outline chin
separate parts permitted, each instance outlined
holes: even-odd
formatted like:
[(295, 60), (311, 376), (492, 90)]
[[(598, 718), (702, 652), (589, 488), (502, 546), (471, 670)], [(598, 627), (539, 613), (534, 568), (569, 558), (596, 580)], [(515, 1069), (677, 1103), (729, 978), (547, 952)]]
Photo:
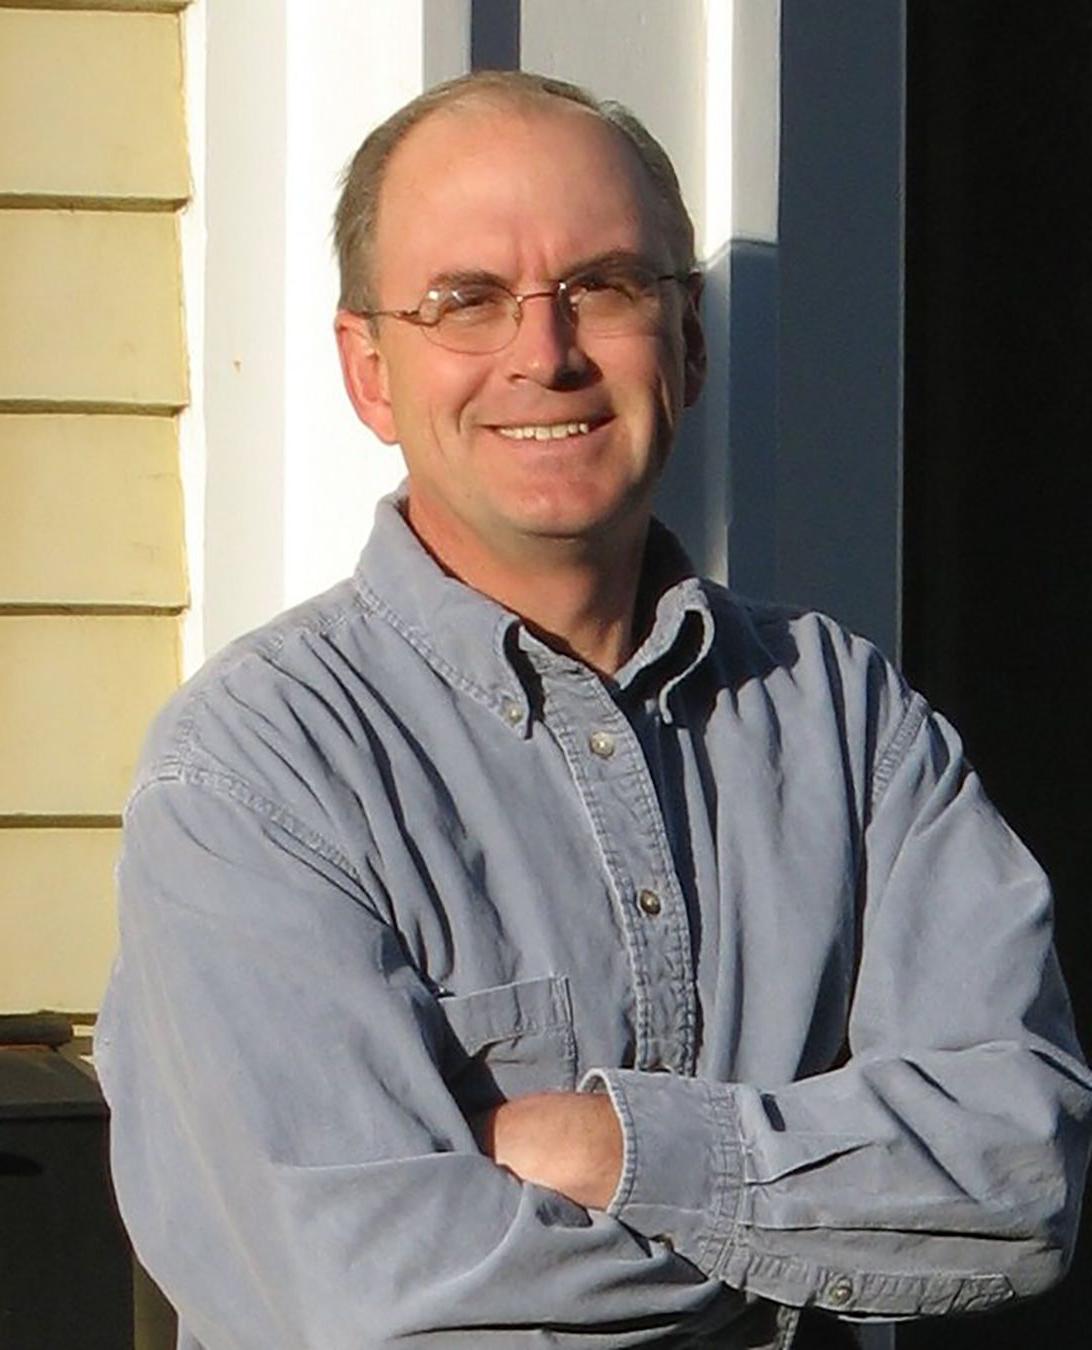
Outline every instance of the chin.
[(622, 498), (539, 502), (512, 513), (508, 519), (520, 534), (543, 539), (569, 540), (590, 539), (616, 535), (618, 531), (633, 527), (635, 521), (648, 519), (650, 494), (642, 493)]

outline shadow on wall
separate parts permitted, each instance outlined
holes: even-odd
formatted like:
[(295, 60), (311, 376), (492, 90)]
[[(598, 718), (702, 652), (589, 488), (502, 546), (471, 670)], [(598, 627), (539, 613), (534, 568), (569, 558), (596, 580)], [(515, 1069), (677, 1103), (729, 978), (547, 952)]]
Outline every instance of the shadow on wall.
[(700, 573), (724, 580), (730, 575), (733, 587), (748, 595), (772, 597), (776, 590), (776, 502), (778, 249), (773, 244), (737, 239), (717, 252), (706, 268), (702, 313), (708, 347), (708, 372), (703, 396), (682, 422), (678, 444), (665, 472), (657, 499), (657, 514), (680, 536)]

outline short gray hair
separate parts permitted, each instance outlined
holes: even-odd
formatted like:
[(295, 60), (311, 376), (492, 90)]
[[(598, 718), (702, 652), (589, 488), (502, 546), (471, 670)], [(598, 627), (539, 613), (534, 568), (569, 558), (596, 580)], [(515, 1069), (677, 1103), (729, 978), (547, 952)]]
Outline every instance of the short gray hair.
[(334, 240), (340, 272), (340, 308), (358, 314), (375, 307), (374, 248), (381, 190), (391, 156), (412, 128), (439, 109), (473, 101), (525, 104), (555, 97), (581, 106), (621, 132), (636, 153), (653, 186), (674, 268), (681, 273), (693, 269), (695, 258), (694, 230), (674, 169), (664, 149), (632, 111), (617, 102), (600, 100), (578, 85), (527, 72), (489, 70), (462, 76), (431, 88), (401, 108), (366, 137), (341, 176), (341, 192), (334, 219)]

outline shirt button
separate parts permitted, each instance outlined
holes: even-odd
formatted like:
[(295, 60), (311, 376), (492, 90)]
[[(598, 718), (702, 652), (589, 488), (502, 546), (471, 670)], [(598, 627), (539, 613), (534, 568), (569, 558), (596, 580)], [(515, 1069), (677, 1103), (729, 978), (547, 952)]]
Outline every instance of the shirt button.
[(662, 901), (656, 892), (647, 889), (641, 891), (637, 898), (638, 907), (646, 916), (654, 917), (660, 914), (662, 909)]
[(522, 722), (524, 717), (524, 713), (520, 704), (514, 700), (510, 700), (505, 703), (503, 710), (503, 715), (506, 721), (511, 725), (515, 726)]
[(837, 1280), (829, 1287), (827, 1295), (829, 1303), (836, 1307), (846, 1307), (853, 1298), (854, 1290), (853, 1284), (849, 1279), (842, 1277)]
[(598, 757), (605, 759), (611, 758), (615, 751), (615, 739), (610, 733), (603, 731), (595, 731), (588, 737), (588, 744), (591, 752)]

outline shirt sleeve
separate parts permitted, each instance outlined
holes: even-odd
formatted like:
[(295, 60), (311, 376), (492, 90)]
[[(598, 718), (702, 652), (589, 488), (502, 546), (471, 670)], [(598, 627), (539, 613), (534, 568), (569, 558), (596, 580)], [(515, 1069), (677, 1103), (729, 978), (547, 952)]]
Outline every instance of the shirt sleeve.
[(373, 913), (361, 883), (333, 849), (272, 806), (247, 798), (238, 784), (168, 780), (145, 785), (130, 806), (120, 870), (122, 948), (100, 1021), (95, 1059), (112, 1114), (112, 1161), (119, 1204), (138, 1253), (205, 1350), (358, 1350), (361, 1345), (474, 1346), (538, 1344), (544, 1327), (558, 1345), (637, 1345), (723, 1317), (725, 1290), (667, 1247), (634, 1234), (615, 1217), (584, 1210), (553, 1192), (523, 1183), (482, 1155), (444, 1079), (449, 1044), (437, 1000), (406, 959), (396, 933)]
[(1043, 1290), (1065, 1271), (1075, 1233), (1088, 1151), (1090, 1077), (1082, 1061), (1052, 943), (1050, 891), (1038, 866), (987, 801), (952, 728), (914, 696), (877, 763), (861, 862), (860, 955), (843, 1065), (790, 1084), (721, 1083), (616, 1068), (593, 1069), (581, 1087), (609, 1092), (623, 1127), (624, 1169), (609, 1211), (642, 1233), (672, 1236), (675, 1248), (711, 1276), (774, 1300), (863, 1316), (906, 1316), (976, 1309)]

